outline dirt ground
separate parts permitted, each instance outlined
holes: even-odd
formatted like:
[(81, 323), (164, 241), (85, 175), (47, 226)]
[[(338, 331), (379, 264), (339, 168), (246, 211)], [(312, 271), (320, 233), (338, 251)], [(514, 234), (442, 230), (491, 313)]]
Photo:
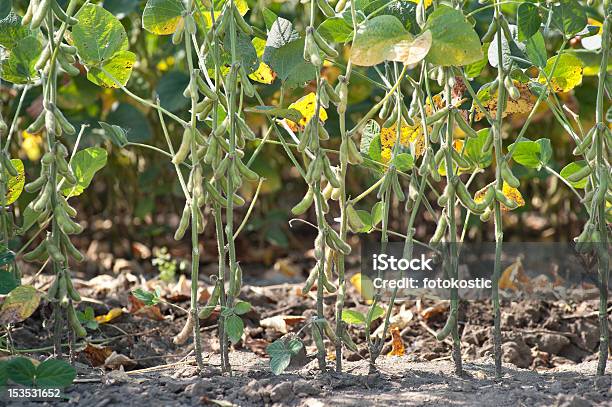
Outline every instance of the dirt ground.
[(265, 360), (249, 352), (235, 352), (230, 354), (235, 376), (223, 377), (218, 375), (218, 356), (207, 358), (208, 369), (198, 377), (193, 366), (179, 365), (148, 372), (98, 374), (90, 373), (67, 390), (66, 395), (70, 398), (68, 405), (99, 407), (106, 406), (182, 406), (205, 405), (234, 406), (448, 406), (555, 406), (578, 407), (596, 405), (612, 405), (610, 374), (598, 378), (593, 376), (595, 362), (587, 362), (539, 372), (507, 366), (502, 380), (494, 381), (491, 360), (483, 359), (465, 363), (465, 377), (459, 378), (454, 375), (452, 363), (447, 360), (414, 363), (409, 356), (402, 357), (386, 356), (380, 358), (379, 371), (369, 375), (366, 361), (346, 362), (344, 374), (329, 373), (319, 374), (313, 361), (300, 370), (276, 376), (271, 376)]
[[(597, 311), (597, 291), (593, 290), (571, 300), (553, 292), (549, 300), (505, 301), (502, 313), (504, 376), (502, 380), (494, 381), (491, 336), (492, 315), (490, 302), (462, 301), (459, 314), (465, 377), (456, 378), (450, 356), (450, 341), (438, 341), (431, 335), (445, 324), (448, 302), (430, 300), (406, 301), (396, 304), (394, 314), (401, 317), (395, 321), (405, 348), (404, 356), (388, 356), (391, 346), (388, 340), (377, 362), (378, 372), (370, 373), (362, 325), (349, 327), (360, 352), (345, 351), (344, 374), (335, 374), (332, 345), (328, 342), (328, 372), (322, 375), (311, 355), (298, 369), (275, 376), (271, 374), (265, 347), (283, 335), (282, 327), (262, 322), (277, 317), (287, 322), (286, 330), (295, 333), (314, 312), (314, 293), (302, 296), (299, 274), (276, 284), (262, 286), (244, 285), (239, 298), (251, 302), (253, 308), (245, 317), (245, 335), (230, 353), (234, 376), (220, 376), (217, 331), (218, 310), (201, 324), (207, 370), (196, 372), (191, 339), (181, 345), (174, 345), (171, 338), (180, 331), (186, 316), (174, 306), (162, 303), (154, 307), (143, 307), (135, 302), (129, 291), (137, 287), (148, 289), (161, 284), (163, 300), (187, 308), (189, 280), (165, 285), (155, 278), (145, 280), (142, 274), (123, 271), (116, 274), (104, 274), (93, 277), (75, 275), (75, 285), (85, 300), (78, 307), (91, 306), (97, 316), (104, 315), (114, 308), (122, 309), (120, 315), (88, 332), (88, 338), (74, 346), (75, 365), (79, 373), (75, 383), (65, 390), (65, 402), (41, 403), (15, 403), (11, 405), (140, 406), (181, 406), (204, 405), (233, 406), (555, 406), (578, 407), (596, 405), (612, 405), (612, 376), (595, 377), (598, 342)], [(28, 356), (42, 360), (51, 354), (51, 305), (43, 304), (32, 317), (13, 329), (13, 341), (22, 350), (36, 348), (36, 352), (21, 352)], [(345, 307), (362, 311), (366, 309), (354, 287), (349, 284)], [(316, 352), (306, 329), (301, 335), (309, 356)], [(51, 276), (41, 275), (34, 284), (43, 291), (51, 281)], [(200, 297), (203, 304), (210, 286), (204, 272)], [(325, 297), (326, 310), (332, 313), (335, 296), (330, 294)]]

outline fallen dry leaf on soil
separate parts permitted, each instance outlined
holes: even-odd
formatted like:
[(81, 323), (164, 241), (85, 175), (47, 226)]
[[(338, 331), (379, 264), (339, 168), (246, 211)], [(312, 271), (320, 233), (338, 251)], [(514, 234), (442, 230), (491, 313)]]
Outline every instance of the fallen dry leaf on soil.
[(400, 330), (398, 327), (391, 327), (392, 343), (392, 350), (388, 354), (388, 356), (404, 356), (405, 350), (404, 344), (401, 337)]
[(431, 319), (443, 314), (447, 311), (449, 305), (445, 302), (441, 302), (433, 306), (428, 307), (420, 312), (421, 317), (428, 321)]
[(517, 260), (505, 269), (502, 273), (499, 282), (499, 289), (508, 289), (514, 291), (519, 291), (520, 289), (524, 289), (528, 292), (532, 291), (531, 290), (530, 285), (531, 285), (531, 281), (524, 271), (521, 260), (517, 258)]
[(104, 362), (105, 367), (112, 370), (120, 368), (121, 366), (126, 367), (131, 367), (136, 365), (136, 362), (126, 356), (113, 351), (110, 356), (108, 356)]
[(128, 312), (136, 316), (140, 316), (148, 318), (154, 320), (162, 321), (164, 318), (158, 306), (157, 305), (151, 306), (147, 306), (141, 301), (132, 295), (129, 295), (128, 300)]
[(112, 308), (107, 314), (96, 316), (95, 319), (98, 323), (102, 324), (110, 322), (115, 319), (122, 315), (123, 312), (121, 308)]
[(33, 286), (19, 286), (10, 291), (4, 301), (0, 310), (0, 324), (4, 325), (12, 323), (20, 322), (31, 316), (38, 307), (40, 303), (41, 295)]
[(103, 365), (107, 359), (113, 352), (111, 348), (106, 346), (102, 346), (88, 343), (85, 348), (82, 352), (93, 367), (97, 367)]
[[(405, 328), (412, 320), (414, 315), (411, 310), (406, 308), (406, 304), (403, 304), (400, 308), (400, 310), (390, 318), (389, 325), (393, 330), (394, 327), (401, 330)], [(381, 337), (383, 332), (384, 324), (382, 324), (374, 331), (373, 336), (377, 337)]]
[(260, 326), (267, 328), (271, 328), (279, 332), (284, 334), (288, 333), (288, 328), (299, 323), (304, 321), (306, 317), (300, 316), (291, 316), (280, 315), (262, 319), (260, 322)]

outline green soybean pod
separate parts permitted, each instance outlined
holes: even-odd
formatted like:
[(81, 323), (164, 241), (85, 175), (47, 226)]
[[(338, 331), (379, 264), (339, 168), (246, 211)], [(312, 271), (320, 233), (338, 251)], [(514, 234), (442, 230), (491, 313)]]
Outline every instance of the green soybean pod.
[(67, 24), (68, 25), (74, 25), (78, 23), (78, 20), (72, 17), (68, 16), (65, 12), (57, 2), (56, 0), (50, 0), (51, 4), (51, 8), (56, 17), (61, 21)]
[(232, 294), (236, 297), (238, 297), (239, 296), (242, 285), (243, 280), (242, 277), (242, 270), (239, 264), (237, 264), (233, 282), (233, 290)]
[(197, 32), (197, 26), (194, 18), (192, 14), (187, 14), (184, 18), (185, 24), (185, 28), (186, 32), (190, 35), (195, 35)]
[(392, 178), (391, 185), (394, 193), (398, 200), (401, 202), (405, 200), (405, 195), (401, 186), (396, 172), (395, 174), (391, 176)]
[(498, 25), (496, 17), (493, 17), (490, 23), (486, 32), (482, 38), (481, 40), (483, 44), (484, 43), (490, 42), (492, 41), (497, 30)]
[(358, 213), (352, 204), (348, 204), (346, 208), (347, 221), (349, 226), (353, 232), (357, 232), (366, 227)]
[(494, 140), (494, 131), (496, 131), (492, 128), (491, 127), (481, 149), (482, 154), (486, 153), (492, 148)]
[(512, 172), (506, 161), (504, 161), (500, 164), (501, 166), (501, 175), (503, 180), (509, 185), (514, 188), (518, 188), (520, 186), (520, 182), (519, 180)]
[(184, 31), (185, 24), (183, 19), (180, 19), (172, 36), (172, 42), (175, 46), (181, 43), (183, 39)]
[(313, 322), (311, 326), (311, 333), (313, 340), (314, 341), (318, 351), (320, 352), (324, 352), (325, 348), (322, 336), (317, 322)]
[(25, 13), (21, 21), (21, 25), (24, 26), (30, 24), (33, 16), (33, 12), (36, 7), (38, 6), (39, 0), (31, 0), (29, 3)]
[(347, 137), (348, 158), (348, 162), (353, 165), (358, 165), (362, 163), (363, 163), (363, 158), (356, 145), (351, 137)]
[(466, 135), (466, 137), (471, 138), (477, 138), (478, 136), (477, 132), (469, 125), (459, 111), (459, 110), (455, 109), (454, 114), (455, 120), (459, 127)]
[(218, 204), (223, 207), (227, 207), (227, 201), (209, 182), (204, 182), (204, 186), (209, 196)]
[[(324, 52), (328, 57), (332, 58), (336, 58), (340, 55), (339, 54), (331, 45), (327, 43), (323, 37), (315, 30), (313, 28), (312, 32), (315, 43), (316, 43), (320, 50)], [(326, 1), (324, 0), (318, 0), (321, 1)]]
[(256, 135), (255, 134), (248, 125), (242, 117), (236, 113), (236, 122), (240, 128), (242, 132), (242, 133), (248, 140), (252, 140), (256, 139)]
[(49, 45), (48, 45), (44, 47), (44, 48), (35, 65), (35, 70), (39, 70), (43, 68), (51, 56), (51, 49)]
[(322, 284), (326, 291), (332, 294), (336, 292), (337, 290), (335, 286), (330, 282), (326, 274), (327, 273), (322, 273)]
[(306, 29), (306, 35), (304, 53), (304, 59), (310, 62), (314, 65), (318, 67), (322, 66), (322, 61), (319, 53), (320, 50), (316, 42), (313, 33), (315, 29), (311, 26)]
[(185, 203), (182, 214), (177, 228), (174, 235), (174, 239), (178, 241), (183, 238), (188, 227), (190, 222), (191, 208), (190, 204)]
[(198, 89), (202, 94), (208, 98), (213, 101), (217, 101), (219, 98), (217, 94), (208, 86), (200, 75), (196, 75), (196, 83), (198, 87)]
[(590, 175), (592, 171), (590, 166), (586, 165), (577, 171), (567, 176), (566, 179), (571, 182), (578, 182), (582, 180)]
[(311, 270), (309, 275), (303, 286), (301, 291), (302, 295), (306, 295), (311, 289), (313, 287), (318, 275), (318, 265), (315, 265)]
[(42, 190), (38, 197), (35, 200), (32, 206), (32, 208), (34, 211), (39, 213), (43, 211), (51, 199), (51, 195), (53, 192), (53, 186), (48, 182)]
[(326, 17), (332, 17), (336, 14), (334, 10), (329, 4), (326, 0), (317, 0), (317, 4), (319, 8), (323, 13)]
[(45, 124), (45, 113), (43, 112), (37, 116), (37, 118), (27, 127), (26, 132), (33, 134), (39, 133), (44, 128)]
[(309, 187), (306, 193), (300, 202), (294, 206), (291, 210), (292, 213), (297, 216), (301, 215), (307, 211), (313, 203), (314, 197), (314, 192), (313, 188)]
[(430, 116), (429, 115), (426, 119), (426, 125), (431, 125), (437, 122), (442, 120), (449, 114), (450, 106), (448, 106), (444, 108), (439, 110)]
[(456, 326), (457, 322), (457, 310), (453, 308), (450, 312), (449, 316), (443, 328), (438, 332), (437, 332), (435, 336), (438, 341), (442, 341), (444, 339), (451, 333), (452, 329)]
[(455, 190), (460, 202), (471, 212), (476, 214), (480, 214), (485, 210), (479, 208), (478, 204), (474, 201), (465, 184), (459, 180), (456, 184)]
[(438, 222), (435, 230), (430, 240), (429, 244), (435, 243), (439, 243), (444, 236), (448, 222), (445, 212), (444, 210), (438, 220)]
[(86, 337), (87, 333), (85, 329), (79, 321), (74, 308), (71, 304), (67, 309), (67, 319), (71, 328), (76, 336), (82, 338)]
[(2, 166), (7, 172), (11, 177), (17, 177), (19, 174), (17, 170), (12, 163), (10, 159), (5, 153), (1, 152), (0, 153), (0, 161), (2, 164)]
[(49, 239), (45, 240), (46, 249), (53, 261), (58, 262), (63, 262), (66, 260), (65, 259), (58, 247)]
[(239, 29), (245, 34), (249, 36), (253, 35), (253, 28), (245, 21), (243, 17), (240, 13), (236, 6), (233, 6), (232, 11), (233, 11), (233, 15)]
[(249, 97), (254, 97), (256, 92), (256, 90), (254, 86), (251, 82), (249, 78), (248, 74), (244, 66), (242, 64), (239, 70), (240, 80), (241, 84), (245, 94)]
[(29, 252), (23, 255), (23, 259), (26, 261), (30, 262), (37, 261), (43, 261), (47, 259), (48, 255), (44, 242), (41, 242), (36, 248)]
[(516, 202), (505, 196), (501, 190), (496, 189), (495, 192), (495, 197), (498, 201), (509, 209), (514, 209), (518, 207), (518, 205)]
[(451, 155), (454, 162), (461, 168), (470, 168), (470, 163), (454, 148), (451, 149)]
[(331, 166), (331, 164), (327, 156), (324, 156), (323, 161), (323, 170), (325, 177), (331, 185), (335, 188), (340, 188), (341, 184), (339, 180), (333, 170)]
[(325, 92), (329, 98), (331, 102), (332, 102), (337, 105), (341, 100), (339, 95), (338, 94), (327, 80), (323, 80), (323, 84)]
[(77, 290), (74, 287), (70, 278), (70, 277), (66, 271), (64, 275), (65, 283), (66, 281), (67, 292), (68, 296), (74, 301), (81, 301), (81, 297)]
[[(62, 231), (60, 233), (60, 238), (61, 246), (65, 249), (66, 253), (76, 261), (80, 263), (84, 260), (84, 256), (73, 244), (67, 234)], [(74, 297), (72, 298), (77, 300)], [(69, 285), (71, 286), (71, 282)]]
[(192, 132), (189, 127), (185, 127), (182, 138), (180, 146), (172, 160), (173, 164), (178, 165), (182, 163), (190, 152), (192, 137)]
[(349, 255), (351, 252), (351, 248), (349, 244), (342, 240), (335, 230), (328, 226), (326, 233), (326, 242), (331, 243), (329, 247), (333, 247), (338, 251), (344, 255)]
[(255, 181), (259, 180), (259, 175), (244, 164), (240, 158), (236, 158), (235, 161), (237, 167), (239, 172), (248, 180), (251, 181)]
[(51, 4), (51, 0), (41, 0), (38, 5), (33, 11), (33, 15), (30, 24), (30, 29), (35, 30), (39, 28), (44, 20), (44, 18), (48, 15), (50, 8)]
[(335, 7), (335, 11), (338, 13), (342, 12), (344, 9), (347, 3), (347, 0), (340, 0), (336, 3)]

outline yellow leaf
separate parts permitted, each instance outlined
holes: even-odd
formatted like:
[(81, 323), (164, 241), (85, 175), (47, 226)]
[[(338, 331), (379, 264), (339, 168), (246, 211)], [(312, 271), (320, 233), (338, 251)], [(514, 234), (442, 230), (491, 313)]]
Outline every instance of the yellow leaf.
[(350, 282), (355, 288), (358, 293), (369, 303), (373, 297), (374, 291), (374, 287), (372, 281), (366, 276), (362, 276), (361, 273), (357, 273), (350, 278)]
[[(246, 0), (235, 0), (234, 3), (236, 7), (242, 16), (246, 14), (249, 9), (248, 4)], [(205, 9), (203, 14), (206, 24), (207, 28), (211, 26), (211, 20), (210, 9)], [(214, 12), (215, 22), (221, 14), (221, 10), (215, 10)]]
[[(504, 181), (502, 191), (504, 195), (505, 196), (515, 202), (520, 207), (525, 205), (525, 202), (519, 190), (515, 188), (512, 187), (505, 182)], [(508, 208), (502, 205), (502, 209), (508, 210)]]
[[(434, 0), (424, 0), (424, 4), (425, 8), (429, 8), (431, 5), (433, 1)], [(416, 4), (417, 4), (421, 1), (419, 0), (408, 0)]]
[[(249, 78), (257, 82), (267, 84), (272, 84), (276, 77), (276, 73), (266, 64), (261, 61), (256, 71), (250, 74)], [(260, 60), (262, 58), (265, 48), (266, 41), (260, 38), (255, 37), (252, 41), (252, 43), (256, 51), (257, 56)]]
[(514, 291), (518, 291), (521, 286), (530, 287), (530, 283), (531, 281), (524, 271), (521, 260), (517, 258), (517, 261), (512, 264), (505, 269), (502, 273), (500, 277), (499, 284), (499, 289), (506, 289)]
[(13, 203), (18, 199), (22, 192), (25, 184), (25, 178), (24, 167), (23, 162), (19, 159), (11, 159), (11, 162), (17, 171), (18, 175), (14, 177), (9, 177), (7, 185), (7, 190), (6, 197), (0, 200), (0, 204), (9, 205)]
[[(316, 108), (316, 93), (311, 92), (290, 105), (288, 108), (298, 110), (303, 116), (297, 124), (290, 120), (286, 119), (286, 123), (291, 130), (295, 132), (302, 130), (308, 122), (314, 116)], [(320, 107), (319, 114), (319, 118), (323, 123), (328, 118), (327, 114), (324, 108)]]
[(122, 315), (123, 312), (121, 308), (113, 308), (106, 314), (98, 316), (95, 317), (95, 319), (99, 324), (107, 323), (117, 318)]
[[(583, 63), (577, 56), (570, 54), (564, 53), (562, 54), (548, 59), (544, 72), (549, 75), (553, 72), (553, 75), (550, 82), (552, 87), (555, 92), (567, 92), (582, 83), (583, 69)], [(540, 75), (539, 82), (545, 84), (546, 82), (544, 75)], [(551, 69), (556, 65), (554, 72)]]
[[(503, 113), (503, 117), (513, 114), (522, 115), (530, 113), (536, 101), (536, 97), (531, 92), (528, 87), (528, 85), (517, 81), (513, 81), (514, 86), (519, 90), (520, 96), (516, 101), (511, 98), (507, 99), (506, 108)], [(497, 110), (498, 91), (494, 92), (481, 99), (483, 105), (493, 118), (496, 118)], [(484, 114), (474, 102), (473, 107), (475, 111), (475, 121), (479, 121), (484, 118)]]
[(34, 313), (40, 303), (41, 295), (35, 288), (29, 285), (17, 287), (9, 292), (0, 310), (0, 324), (6, 325), (12, 323), (20, 322), (26, 319)]
[(28, 133), (25, 129), (22, 133), (23, 141), (21, 145), (21, 148), (28, 158), (29, 160), (34, 162), (39, 160), (42, 155), (42, 150), (43, 138), (41, 133), (34, 134)]
[(392, 350), (388, 354), (388, 356), (404, 356), (405, 352), (405, 348), (401, 336), (400, 331), (398, 327), (395, 326), (391, 328), (392, 342)]

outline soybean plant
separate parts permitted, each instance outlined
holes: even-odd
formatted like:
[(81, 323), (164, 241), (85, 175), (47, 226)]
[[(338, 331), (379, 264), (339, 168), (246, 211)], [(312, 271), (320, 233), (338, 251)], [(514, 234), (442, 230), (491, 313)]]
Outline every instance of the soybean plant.
[[(39, 177), (25, 186), (26, 191), (31, 193), (38, 192), (37, 196), (28, 206), (26, 210), (36, 214), (36, 218), (43, 229), (48, 227), (50, 218), (50, 226), (43, 241), (33, 250), (23, 256), (24, 260), (43, 262), (50, 258), (55, 278), (47, 294), (54, 307), (54, 350), (56, 355), (61, 355), (61, 337), (65, 315), (74, 337), (85, 337), (86, 333), (75, 313), (74, 302), (80, 301), (81, 297), (72, 285), (68, 261), (71, 258), (77, 261), (83, 261), (83, 256), (72, 244), (70, 235), (80, 233), (83, 229), (81, 225), (73, 220), (77, 213), (67, 200), (77, 180), (67, 159), (69, 151), (61, 141), (62, 134), (73, 135), (77, 132), (57, 106), (57, 81), (61, 71), (73, 76), (79, 75), (79, 70), (72, 65), (77, 51), (73, 46), (63, 43), (64, 35), (69, 25), (74, 25), (77, 21), (72, 17), (77, 4), (77, 0), (71, 0), (64, 12), (55, 1), (31, 2), (22, 22), (35, 32), (41, 31), (46, 40), (42, 54), (36, 64), (36, 69), (40, 70), (43, 93), (43, 110), (26, 131), (36, 133), (44, 130), (46, 135), (46, 151), (41, 160), (41, 172)], [(59, 27), (56, 31), (56, 25), (59, 21)]]

